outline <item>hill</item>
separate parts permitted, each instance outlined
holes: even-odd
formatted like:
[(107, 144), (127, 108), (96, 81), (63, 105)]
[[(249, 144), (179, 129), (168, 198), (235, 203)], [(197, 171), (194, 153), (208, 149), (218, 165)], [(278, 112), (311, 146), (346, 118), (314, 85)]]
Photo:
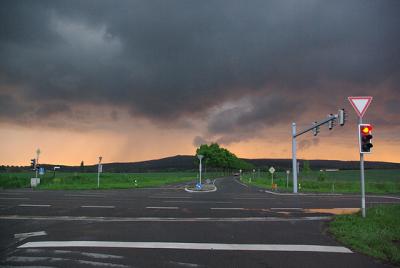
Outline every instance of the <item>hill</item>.
[[(173, 171), (193, 171), (198, 169), (194, 156), (186, 155), (177, 155), (160, 159), (136, 162), (116, 163), (107, 163), (103, 164), (103, 170), (106, 172), (150, 172)], [(359, 169), (359, 161), (320, 160), (309, 160), (310, 166), (313, 170), (326, 169)], [(271, 166), (273, 166), (278, 170), (290, 169), (292, 164), (291, 159), (241, 159), (254, 165), (257, 170), (259, 168), (265, 170)], [(382, 162), (367, 161), (365, 164), (365, 169), (400, 169), (400, 163)], [(81, 170), (79, 166), (53, 165), (43, 164), (41, 166), (48, 170), (52, 170), (54, 166), (60, 166), (62, 171), (67, 171), (78, 172)], [(29, 167), (7, 167), (7, 171), (16, 171), (29, 170)], [(97, 172), (97, 165), (91, 165), (89, 166), (85, 166), (84, 171), (87, 172)], [(299, 158), (300, 166), (302, 166), (304, 160), (300, 159)]]

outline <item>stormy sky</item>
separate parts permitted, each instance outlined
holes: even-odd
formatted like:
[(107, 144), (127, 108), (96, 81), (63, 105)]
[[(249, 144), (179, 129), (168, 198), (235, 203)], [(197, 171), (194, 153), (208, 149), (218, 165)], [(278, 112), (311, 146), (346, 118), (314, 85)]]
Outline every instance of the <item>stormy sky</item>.
[[(202, 143), (216, 141), (231, 149), (240, 156), (255, 157), (289, 157), (290, 124), (295, 121), (303, 128), (342, 107), (348, 110), (349, 120), (345, 127), (329, 132), (325, 129), (319, 138), (306, 137), (300, 143), (300, 150), (306, 151), (303, 157), (337, 159), (342, 155), (317, 154), (328, 146), (344, 153), (354, 141), (356, 116), (346, 98), (352, 95), (372, 95), (374, 99), (365, 119), (376, 125), (377, 141), (381, 145), (372, 159), (400, 162), (400, 158), (386, 149), (400, 147), (400, 40), (400, 0), (327, 1), (308, 0), (262, 1), (151, 1), (2, 1), (0, 11), (0, 136), (6, 149), (27, 154), (19, 143), (47, 147), (48, 151), (55, 150), (55, 143), (68, 142), (77, 149), (69, 154), (67, 162), (80, 153), (82, 139), (95, 140), (103, 134), (108, 137), (96, 143), (114, 143), (111, 160), (126, 161), (178, 154), (192, 154), (196, 146)], [(1, 156), (0, 162), (24, 162), (20, 156)], [(128, 153), (125, 147), (136, 147), (149, 152), (145, 155)], [(98, 145), (89, 145), (84, 151), (94, 151), (84, 156), (89, 158), (99, 153)], [(159, 152), (157, 142), (160, 138), (169, 149)], [(253, 149), (267, 139), (266, 150)], [(48, 162), (55, 161), (49, 155)], [(56, 161), (64, 161), (60, 155)], [(20, 149), (11, 148), (10, 143)], [(70, 138), (62, 139), (63, 134)]]

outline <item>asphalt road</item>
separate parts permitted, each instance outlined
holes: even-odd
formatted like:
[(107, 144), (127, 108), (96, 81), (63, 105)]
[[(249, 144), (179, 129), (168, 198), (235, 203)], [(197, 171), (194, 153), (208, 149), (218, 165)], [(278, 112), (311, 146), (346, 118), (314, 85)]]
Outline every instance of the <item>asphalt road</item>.
[[(243, 185), (234, 178), (216, 179), (217, 191), (212, 193), (187, 193), (183, 184), (149, 189), (83, 191), (50, 191), (25, 189), (0, 191), (0, 267), (22, 266), (29, 267), (391, 267), (366, 256), (354, 252), (338, 243), (326, 233), (326, 224), (334, 212), (350, 210), (359, 207), (360, 199), (358, 195), (286, 195), (271, 193)], [(367, 206), (381, 203), (400, 203), (400, 196), (367, 196)]]

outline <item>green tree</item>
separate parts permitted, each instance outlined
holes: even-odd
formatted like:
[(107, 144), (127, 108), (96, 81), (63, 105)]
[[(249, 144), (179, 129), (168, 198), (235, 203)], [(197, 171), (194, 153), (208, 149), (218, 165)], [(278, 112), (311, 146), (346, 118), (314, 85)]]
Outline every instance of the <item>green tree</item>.
[(207, 165), (211, 167), (218, 168), (222, 168), (223, 170), (238, 169), (249, 169), (253, 167), (252, 165), (236, 157), (237, 156), (226, 149), (221, 147), (216, 143), (211, 143), (210, 145), (202, 144), (196, 151), (196, 155), (200, 154), (204, 156), (204, 161), (206, 161)]

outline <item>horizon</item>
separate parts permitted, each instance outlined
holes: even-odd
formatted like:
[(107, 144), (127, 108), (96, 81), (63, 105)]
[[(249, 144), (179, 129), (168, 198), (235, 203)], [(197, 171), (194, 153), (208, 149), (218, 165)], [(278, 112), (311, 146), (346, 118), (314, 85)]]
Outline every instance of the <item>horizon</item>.
[[(131, 164), (145, 162), (162, 160), (170, 158), (179, 157), (191, 157), (195, 158), (195, 155), (173, 155), (171, 156), (170, 156), (159, 158), (150, 159), (137, 161), (113, 162), (102, 162), (103, 165), (108, 164)], [(350, 160), (328, 159), (307, 159), (297, 158), (298, 161), (328, 161), (351, 162), (357, 162), (360, 160)], [(247, 160), (285, 160), (292, 161), (292, 159), (290, 158), (243, 158), (239, 157), (240, 159)], [(73, 167), (80, 166), (80, 163), (73, 165), (61, 163), (39, 163), (42, 165), (49, 165), (54, 166), (52, 165), (68, 166)], [(6, 166), (25, 167), (29, 167), (29, 165), (13, 165), (1, 164), (0, 162), (0, 166)], [(376, 162), (387, 163), (400, 164), (400, 162), (377, 161), (364, 161), (367, 162)], [(97, 162), (87, 164), (85, 161), (84, 163), (85, 166), (95, 166), (99, 163)]]
[(310, 133), (298, 138), (297, 158), (358, 161), (357, 115), (348, 101), (348, 96), (374, 96), (363, 121), (374, 125), (372, 153), (365, 156), (366, 161), (375, 161), (400, 163), (400, 55), (398, 51), (400, 44), (400, 2), (372, 1), (367, 4), (361, 0), (326, 3), (308, 0), (300, 1), (217, 1), (212, 3), (175, 1), (149, 3), (123, 1), (113, 2), (98, 0), (95, 5), (88, 1), (65, 2), (51, 1), (4, 1), (0, 14), (0, 56), (2, 60), (0, 70), (0, 165), (28, 165), (39, 147), (42, 151), (39, 162), (79, 165), (81, 161), (96, 164), (100, 155), (107, 162), (135, 162), (177, 155), (192, 155), (200, 144), (216, 142), (241, 158), (291, 158), (291, 123), (296, 122), (299, 131), (343, 108), (347, 111), (348, 119), (343, 127), (337, 126), (330, 131), (324, 125), (316, 138)]

